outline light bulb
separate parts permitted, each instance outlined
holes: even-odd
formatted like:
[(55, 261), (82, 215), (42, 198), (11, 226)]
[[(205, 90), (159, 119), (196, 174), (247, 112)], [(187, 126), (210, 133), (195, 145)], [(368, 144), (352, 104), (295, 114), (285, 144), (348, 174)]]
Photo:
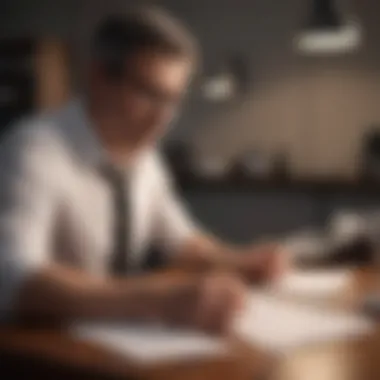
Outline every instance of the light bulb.
[(295, 38), (295, 44), (298, 51), (304, 54), (313, 55), (327, 54), (325, 55), (341, 54), (351, 52), (357, 49), (360, 45), (362, 38), (362, 32), (358, 23), (350, 22), (344, 25), (343, 25), (335, 30), (323, 29), (318, 29), (305, 31)]

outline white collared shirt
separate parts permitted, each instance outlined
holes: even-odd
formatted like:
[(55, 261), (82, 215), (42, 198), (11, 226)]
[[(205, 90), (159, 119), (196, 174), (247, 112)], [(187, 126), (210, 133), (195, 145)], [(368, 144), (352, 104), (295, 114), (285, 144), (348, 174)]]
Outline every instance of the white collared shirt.
[[(110, 188), (97, 169), (104, 156), (87, 118), (83, 105), (76, 100), (53, 114), (36, 117), (20, 123), (3, 143), (0, 149), (0, 319), (10, 312), (18, 290), (27, 277), (54, 262), (79, 268), (95, 275), (105, 276), (113, 245), (112, 236), (114, 216)], [(156, 244), (169, 254), (175, 253), (182, 245), (196, 233), (196, 229), (181, 203), (171, 188), (171, 180), (154, 147), (140, 152), (127, 169), (130, 187), (130, 211), (129, 232), (131, 249), (127, 257), (131, 270), (137, 270), (145, 258), (145, 252), (149, 245)]]

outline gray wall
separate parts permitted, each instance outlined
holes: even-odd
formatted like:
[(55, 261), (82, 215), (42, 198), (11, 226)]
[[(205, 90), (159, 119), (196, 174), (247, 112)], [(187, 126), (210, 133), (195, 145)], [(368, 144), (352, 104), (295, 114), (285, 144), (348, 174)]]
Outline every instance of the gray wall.
[[(355, 174), (360, 153), (361, 137), (369, 125), (380, 121), (380, 108), (377, 101), (380, 97), (380, 47), (378, 43), (380, 28), (377, 17), (380, 12), (380, 3), (376, 0), (360, 0), (344, 1), (362, 22), (365, 32), (364, 44), (358, 53), (334, 58), (307, 58), (297, 55), (292, 48), (292, 38), (305, 20), (308, 2), (304, 0), (208, 0), (201, 2), (186, 0), (161, 0), (155, 2), (165, 6), (187, 23), (201, 41), (204, 53), (206, 72), (210, 72), (231, 53), (238, 53), (245, 57), (251, 77), (249, 94), (237, 103), (221, 107), (202, 102), (195, 95), (190, 99), (183, 116), (170, 138), (185, 140), (195, 144), (203, 155), (210, 153), (231, 157), (248, 148), (256, 148), (266, 154), (272, 154), (282, 150), (288, 153), (294, 175), (351, 176)], [(97, 0), (14, 0), (6, 2), (9, 15), (3, 16), (1, 30), (7, 34), (57, 35), (66, 38), (73, 50), (74, 82), (78, 83), (86, 51), (86, 42), (93, 23), (107, 12), (121, 9), (140, 1), (112, 0), (105, 1)]]
[[(362, 135), (368, 125), (380, 121), (380, 108), (377, 101), (380, 97), (380, 47), (378, 43), (380, 4), (378, 0), (353, 0), (351, 6), (365, 27), (365, 43), (357, 54), (332, 58), (303, 58), (292, 50), (292, 38), (304, 20), (308, 0), (206, 0), (202, 2), (189, 0), (164, 0), (155, 2), (165, 5), (189, 25), (202, 43), (205, 61), (205, 72), (211, 72), (229, 53), (240, 53), (246, 58), (251, 77), (249, 95), (237, 104), (220, 107), (201, 102), (195, 95), (191, 98), (183, 116), (171, 138), (189, 141), (198, 146), (201, 152), (211, 152), (230, 157), (249, 147), (255, 147), (269, 154), (283, 149), (288, 152), (294, 173), (301, 175), (352, 175), (355, 171)], [(338, 194), (326, 199), (310, 194), (291, 194), (274, 191), (267, 193), (230, 193), (186, 194), (194, 213), (205, 225), (218, 234), (236, 241), (244, 241), (267, 234), (280, 234), (308, 226), (321, 225), (335, 208), (370, 207), (379, 203), (376, 199), (358, 198)], [(105, 13), (123, 8), (139, 1), (113, 0), (5, 0), (0, 7), (0, 34), (5, 35), (55, 35), (68, 41), (73, 53), (73, 68), (74, 82), (78, 84), (86, 54), (87, 41), (93, 24)]]

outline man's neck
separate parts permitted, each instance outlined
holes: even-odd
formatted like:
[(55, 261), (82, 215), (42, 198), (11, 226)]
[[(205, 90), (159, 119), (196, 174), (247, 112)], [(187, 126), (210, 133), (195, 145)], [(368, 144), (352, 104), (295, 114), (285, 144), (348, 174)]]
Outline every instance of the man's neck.
[(125, 165), (131, 162), (136, 155), (138, 154), (142, 147), (132, 142), (122, 141), (113, 136), (112, 131), (122, 128), (119, 124), (120, 122), (109, 113), (94, 105), (88, 104), (88, 112), (94, 132), (113, 163), (120, 165)]

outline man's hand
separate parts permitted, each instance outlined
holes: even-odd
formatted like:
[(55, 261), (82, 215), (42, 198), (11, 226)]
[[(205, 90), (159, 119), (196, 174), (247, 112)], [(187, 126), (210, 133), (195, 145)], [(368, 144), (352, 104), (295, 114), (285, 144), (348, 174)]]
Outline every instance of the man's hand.
[(190, 286), (174, 291), (170, 291), (165, 302), (163, 318), (164, 322), (170, 324), (183, 325), (196, 328), (215, 333), (228, 333), (232, 325), (233, 318), (243, 305), (246, 293), (246, 288), (243, 282), (237, 277), (226, 274), (210, 274), (204, 276)]
[(235, 313), (242, 305), (245, 292), (245, 285), (237, 278), (225, 274), (190, 275), (183, 273), (165, 273), (153, 275), (139, 276), (123, 279), (104, 278), (91, 276), (83, 272), (57, 265), (38, 273), (26, 282), (20, 292), (14, 312), (21, 320), (45, 323), (50, 321), (68, 323), (74, 320), (113, 321), (119, 321), (162, 322), (166, 324), (181, 325), (218, 333), (227, 332)]
[(258, 246), (257, 245), (244, 250), (237, 259), (237, 266), (238, 272), (242, 274), (244, 278), (250, 281), (261, 282), (273, 282), (279, 279), (289, 268), (289, 255), (281, 246), (273, 244), (272, 245), (268, 245)]
[(245, 280), (252, 282), (267, 282), (276, 281), (289, 268), (289, 255), (283, 247), (277, 244), (252, 245), (247, 247), (231, 246), (226, 245), (211, 237), (200, 235), (187, 242), (177, 254), (173, 266), (189, 270), (201, 272), (223, 271), (228, 272), (235, 273)]

